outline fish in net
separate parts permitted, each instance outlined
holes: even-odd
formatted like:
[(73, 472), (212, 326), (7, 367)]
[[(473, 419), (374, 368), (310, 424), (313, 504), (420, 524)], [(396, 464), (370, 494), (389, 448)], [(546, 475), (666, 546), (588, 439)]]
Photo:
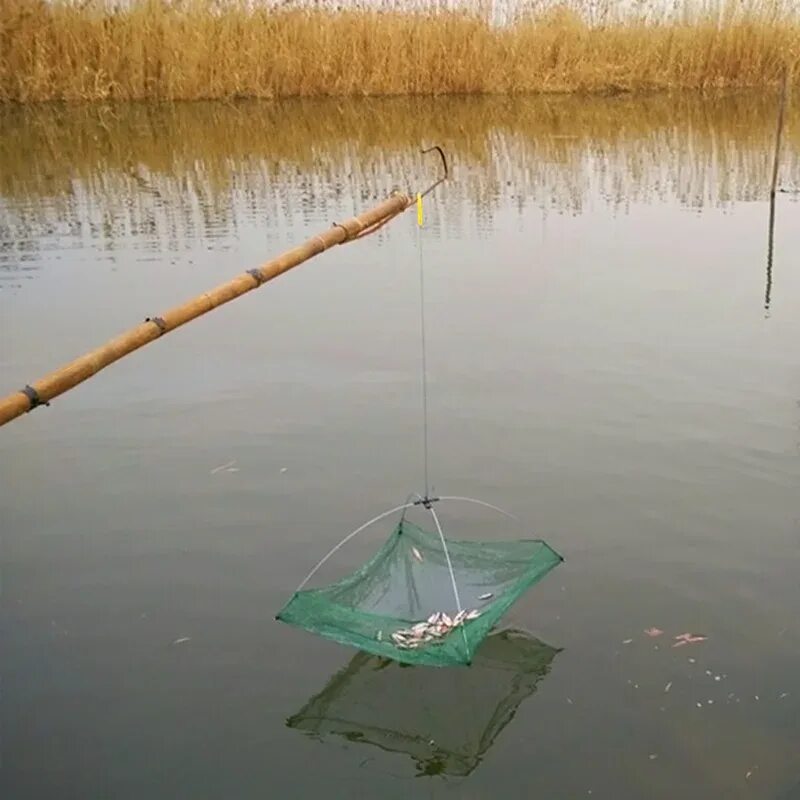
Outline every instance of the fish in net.
[[(435, 512), (428, 504), (438, 533), (431, 533), (402, 517), (385, 543), (367, 563), (343, 579), (320, 588), (303, 589), (307, 579), (278, 614), (276, 619), (364, 651), (405, 663), (434, 666), (470, 665), (477, 649), (511, 605), (564, 559), (542, 539), (506, 541), (460, 541), (445, 538)], [(312, 575), (334, 551), (366, 526), (361, 527), (348, 536), (312, 571)]]

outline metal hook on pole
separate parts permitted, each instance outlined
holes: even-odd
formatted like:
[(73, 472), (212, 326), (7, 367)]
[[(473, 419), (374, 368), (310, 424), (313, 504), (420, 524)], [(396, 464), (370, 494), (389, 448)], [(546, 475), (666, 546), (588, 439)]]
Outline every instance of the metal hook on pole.
[(443, 166), (444, 174), (426, 189), (420, 193), (420, 197), (425, 197), (439, 185), (449, 178), (449, 169), (447, 159), (442, 147), (435, 145), (429, 148), (421, 150), (421, 154), (426, 154), (434, 151), (438, 152)]
[[(404, 195), (407, 199), (407, 205), (403, 208), (396, 210), (362, 230), (351, 238), (358, 239), (374, 233), (388, 223), (396, 216), (414, 203), (414, 197)], [(443, 150), (440, 146), (436, 145), (432, 147), (421, 151), (422, 155), (435, 151), (439, 153), (444, 170), (444, 174), (426, 189), (418, 194), (418, 197), (423, 198), (431, 192), (439, 185), (449, 178), (449, 170), (446, 156)]]

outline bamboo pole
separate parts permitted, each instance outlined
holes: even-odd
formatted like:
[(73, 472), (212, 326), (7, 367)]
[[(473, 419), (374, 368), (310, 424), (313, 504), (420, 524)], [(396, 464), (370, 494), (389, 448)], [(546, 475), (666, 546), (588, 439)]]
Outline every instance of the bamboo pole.
[(335, 223), (333, 227), (275, 258), (217, 287), (165, 312), (159, 317), (149, 318), (98, 348), (74, 360), (19, 391), (0, 399), (0, 427), (40, 405), (47, 404), (53, 399), (87, 380), (109, 365), (190, 321), (257, 288), (281, 274), (332, 247), (370, 234), (407, 209), (415, 200), (408, 195), (399, 193), (393, 195), (371, 209), (342, 223)]

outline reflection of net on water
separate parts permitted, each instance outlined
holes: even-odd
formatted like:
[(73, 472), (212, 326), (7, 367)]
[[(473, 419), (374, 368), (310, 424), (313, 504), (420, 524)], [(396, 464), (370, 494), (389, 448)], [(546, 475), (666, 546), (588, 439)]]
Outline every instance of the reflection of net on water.
[(560, 651), (521, 631), (505, 630), (490, 635), (484, 642), (469, 669), (430, 670), (401, 664), (361, 652), (297, 713), (287, 720), (287, 725), (320, 738), (334, 734), (355, 742), (363, 742), (390, 752), (403, 753), (414, 759), (420, 774), (468, 775), (476, 768), (499, 734), (513, 718), (520, 704), (535, 691), (540, 680), (548, 674), (552, 661)]

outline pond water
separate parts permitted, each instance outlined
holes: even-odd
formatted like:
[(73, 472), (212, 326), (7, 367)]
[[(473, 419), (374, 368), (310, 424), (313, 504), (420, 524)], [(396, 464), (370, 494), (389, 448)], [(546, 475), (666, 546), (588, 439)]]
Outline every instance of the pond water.
[[(126, 359), (89, 382), (0, 431), (1, 791), (8, 798), (230, 798), (295, 797), (800, 798), (800, 496), (800, 208), (792, 191), (778, 195), (773, 261), (767, 261), (768, 188), (775, 113), (773, 96), (743, 95), (588, 98), (378, 100), (15, 109), (0, 114), (0, 391), (10, 392), (143, 319), (202, 292), (401, 188), (423, 187), (438, 167), (417, 148), (439, 142), (453, 160), (453, 178), (429, 199), (420, 239), (412, 212), (362, 242), (338, 248)], [(358, 524), (422, 489), (419, 300), (420, 247), (426, 277), (432, 483), (437, 493), (472, 496), (512, 510), (520, 524), (467, 504), (440, 505), (444, 530), (456, 539), (543, 536), (567, 561), (515, 605), (473, 670), (388, 667), (273, 619), (317, 559)], [(320, 571), (325, 583), (365, 562), (390, 531), (389, 523), (355, 539)], [(781, 174), (785, 189), (800, 187), (800, 111), (792, 112)], [(704, 633), (708, 641), (674, 648), (674, 635)]]

